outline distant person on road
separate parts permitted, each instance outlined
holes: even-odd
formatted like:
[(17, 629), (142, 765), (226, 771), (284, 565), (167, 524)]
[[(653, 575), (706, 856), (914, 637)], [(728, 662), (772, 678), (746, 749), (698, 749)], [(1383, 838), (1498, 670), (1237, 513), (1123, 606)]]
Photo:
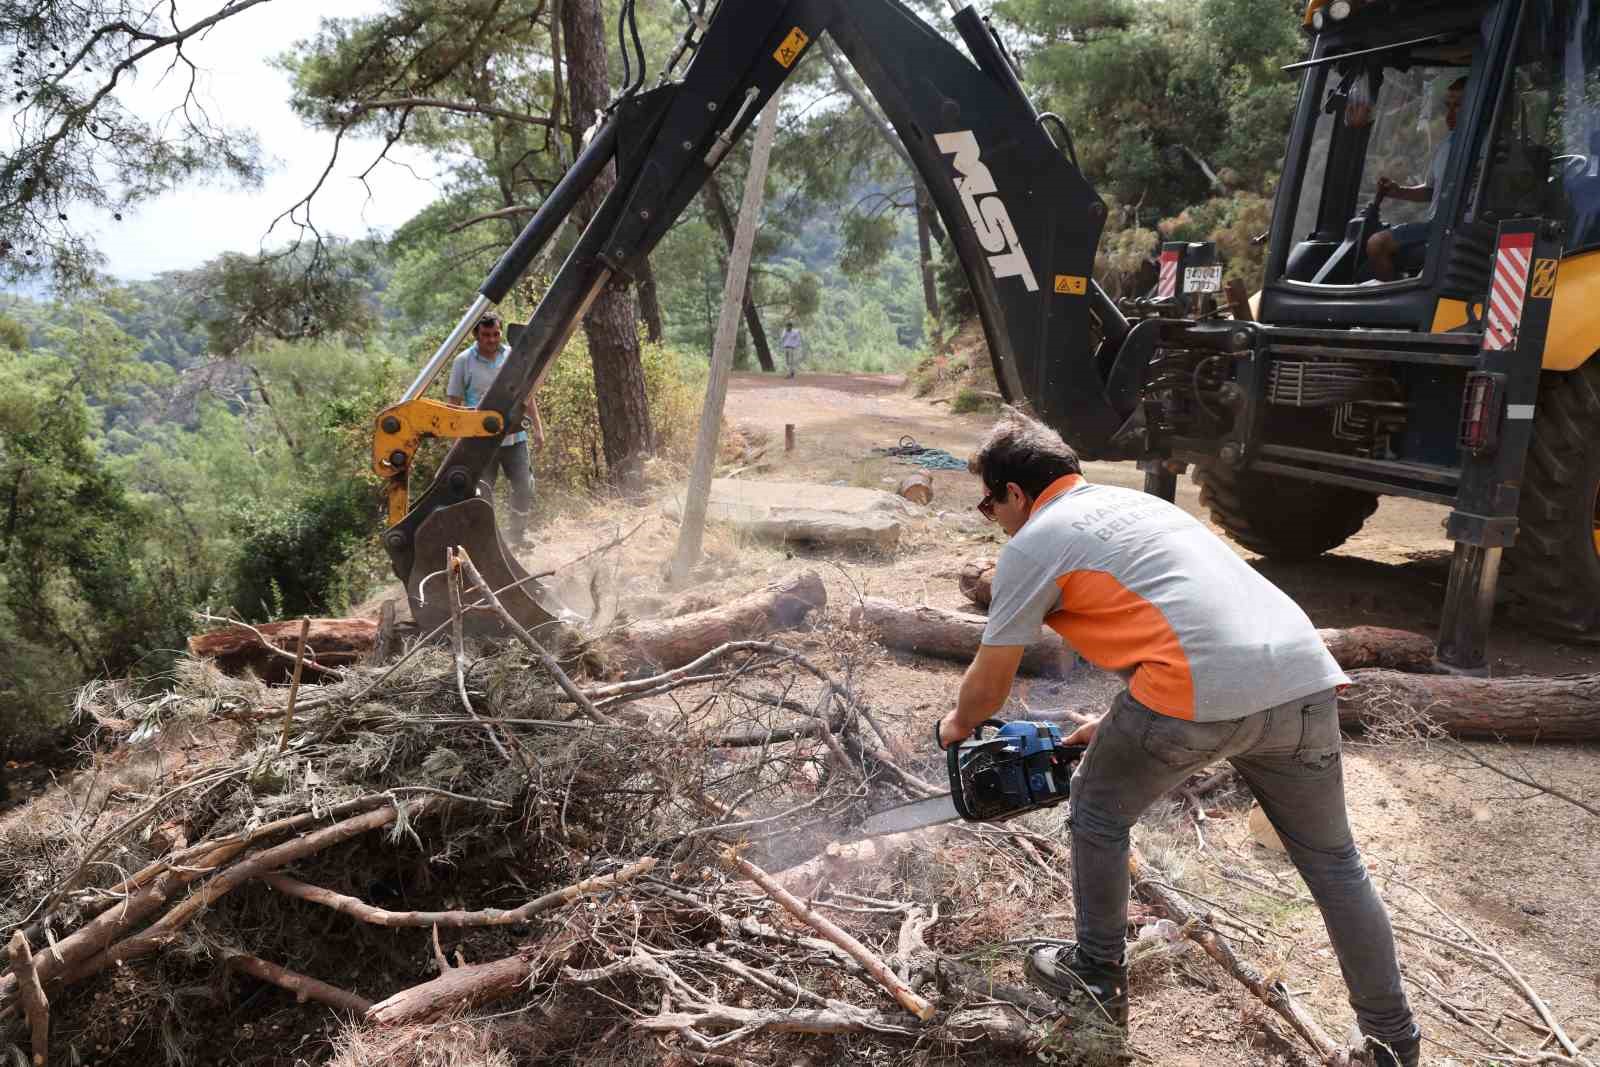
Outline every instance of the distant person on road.
[[(493, 384), (511, 352), (510, 346), (503, 343), (502, 322), (495, 314), (488, 314), (481, 318), (474, 328), (475, 344), (457, 356), (453, 363), (446, 390), (447, 400), (454, 405), (476, 407)], [(526, 537), (528, 517), (533, 503), (533, 481), (527, 432), (520, 431), (504, 436), (496, 457), (487, 468), (482, 482), (491, 498), (500, 472), (504, 471), (511, 485), (511, 538), (514, 544)], [(535, 447), (542, 449), (546, 440), (536, 399), (530, 391), (525, 404), (525, 423), (531, 424)]]
[(786, 322), (784, 331), (780, 343), (784, 356), (788, 378), (795, 378), (801, 356), (802, 340), (800, 332), (792, 322)]

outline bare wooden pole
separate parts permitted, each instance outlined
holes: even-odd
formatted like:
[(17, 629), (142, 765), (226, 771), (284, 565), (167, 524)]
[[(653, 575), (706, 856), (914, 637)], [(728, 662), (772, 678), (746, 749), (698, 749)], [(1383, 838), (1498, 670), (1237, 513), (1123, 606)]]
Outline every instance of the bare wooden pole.
[(780, 92), (773, 95), (762, 114), (754, 145), (733, 245), (728, 264), (721, 310), (714, 342), (706, 396), (686, 497), (676, 554), (669, 575), (673, 584), (683, 581), (700, 559), (706, 511), (738, 324), (763, 196), (769, 159), (776, 132)]
[(303, 670), (306, 641), (310, 623), (309, 617), (303, 616), (300, 621), (294, 667), (284, 717), (278, 750), (280, 753), (286, 750), (293, 718), (294, 710)]

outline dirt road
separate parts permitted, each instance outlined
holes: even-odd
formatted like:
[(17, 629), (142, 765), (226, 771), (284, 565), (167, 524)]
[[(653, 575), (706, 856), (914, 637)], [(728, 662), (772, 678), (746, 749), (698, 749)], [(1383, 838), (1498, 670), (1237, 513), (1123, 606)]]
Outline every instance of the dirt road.
[[(772, 475), (890, 489), (912, 467), (873, 454), (871, 449), (892, 446), (907, 434), (925, 446), (943, 448), (964, 460), (982, 438), (994, 416), (950, 413), (949, 407), (908, 396), (902, 377), (887, 375), (802, 375), (794, 380), (755, 373), (739, 373), (731, 380), (726, 415), (730, 422), (766, 432), (781, 442), (785, 423), (796, 426), (796, 452), (780, 459), (781, 471)], [(1339, 549), (1312, 563), (1278, 565), (1237, 549), (1298, 602), (1319, 626), (1384, 625), (1431, 634), (1437, 630), (1452, 546), (1442, 533), (1447, 508), (1391, 496), (1384, 499), (1364, 529)], [(1600, 648), (1568, 644), (1525, 632), (1502, 613), (1491, 646), (1495, 674), (1552, 674), (1592, 672), (1600, 662)], [(934, 471), (935, 509), (971, 509), (981, 495), (976, 478), (962, 471)], [(1084, 471), (1091, 480), (1141, 488), (1143, 476), (1132, 463), (1087, 463)], [(1180, 480), (1178, 504), (1205, 520), (1196, 485), (1187, 477)]]

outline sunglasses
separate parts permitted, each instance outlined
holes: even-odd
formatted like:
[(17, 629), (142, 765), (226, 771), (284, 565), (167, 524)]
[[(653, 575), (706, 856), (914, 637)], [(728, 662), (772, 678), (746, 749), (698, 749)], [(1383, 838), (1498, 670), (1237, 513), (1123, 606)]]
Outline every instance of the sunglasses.
[(988, 491), (976, 505), (977, 509), (984, 518), (990, 521), (994, 521), (996, 502), (992, 491)]

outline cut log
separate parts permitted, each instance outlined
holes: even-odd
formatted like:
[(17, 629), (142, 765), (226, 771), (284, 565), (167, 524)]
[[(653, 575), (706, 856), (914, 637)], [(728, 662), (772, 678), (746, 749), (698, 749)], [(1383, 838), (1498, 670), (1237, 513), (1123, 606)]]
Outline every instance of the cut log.
[(926, 471), (917, 471), (909, 474), (898, 483), (896, 494), (919, 505), (930, 505), (934, 495), (931, 476)]
[(598, 641), (594, 649), (608, 667), (624, 675), (659, 672), (682, 666), (724, 643), (755, 638), (799, 625), (811, 611), (825, 607), (828, 595), (818, 573), (808, 569), (771, 584), (762, 589), (717, 607), (672, 618), (637, 622)]
[[(287, 684), (294, 667), (294, 647), (300, 624), (298, 620), (249, 626), (231, 626), (190, 637), (187, 643), (190, 656), (214, 660), (219, 669), (228, 675), (241, 675), (249, 670), (269, 684)], [(371, 655), (379, 629), (377, 620), (366, 618), (327, 618), (311, 620), (307, 636), (306, 669), (314, 679), (320, 673), (316, 666), (339, 667), (366, 661)], [(274, 643), (276, 650), (263, 646), (262, 637)]]
[(991, 587), (996, 561), (993, 557), (977, 557), (963, 564), (958, 580), (959, 588), (963, 595), (983, 609), (987, 610), (991, 603)]
[[(851, 612), (852, 625), (863, 626), (876, 631), (881, 642), (890, 648), (960, 662), (970, 661), (977, 652), (986, 621), (984, 616), (926, 606), (908, 607), (878, 598), (864, 598)], [(1075, 667), (1077, 657), (1054, 632), (1041, 628), (1038, 638), (1025, 649), (1020, 669), (1026, 675), (1064, 676)]]
[(1435, 661), (1435, 642), (1433, 638), (1422, 634), (1382, 627), (1359, 626), (1345, 629), (1323, 629), (1318, 632), (1339, 665), (1347, 671), (1371, 668), (1426, 674), (1441, 673)]
[(1341, 694), (1340, 723), (1348, 728), (1438, 728), (1456, 737), (1551, 741), (1600, 739), (1600, 674), (1550, 678), (1522, 677), (1482, 679), (1452, 676), (1413, 675), (1392, 670), (1371, 669), (1353, 672), (1351, 685)]

